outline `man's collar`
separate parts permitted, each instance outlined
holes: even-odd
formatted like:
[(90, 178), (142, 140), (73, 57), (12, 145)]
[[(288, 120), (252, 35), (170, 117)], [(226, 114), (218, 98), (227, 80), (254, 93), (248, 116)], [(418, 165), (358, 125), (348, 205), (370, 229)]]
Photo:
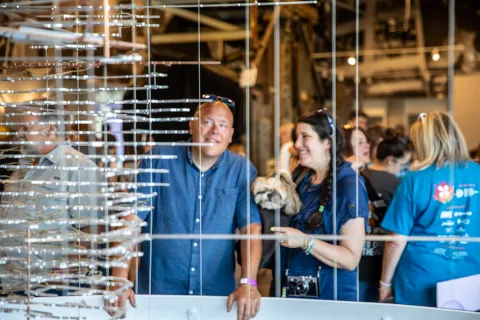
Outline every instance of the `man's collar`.
[[(226, 153), (227, 151), (226, 149), (219, 157), (215, 163), (210, 169), (215, 169), (217, 168), (223, 163), (225, 155), (225, 151)], [(193, 146), (187, 146), (187, 158), (191, 165), (196, 165), (193, 159), (193, 154), (192, 150)], [(192, 142), (192, 139), (189, 139), (188, 142)]]
[(70, 147), (70, 141), (67, 140), (62, 143), (58, 144), (55, 148), (45, 155), (41, 157), (39, 161), (39, 165), (43, 165), (45, 161), (49, 161), (50, 163), (55, 164), (60, 160), (62, 159), (62, 156), (65, 156), (65, 148)]

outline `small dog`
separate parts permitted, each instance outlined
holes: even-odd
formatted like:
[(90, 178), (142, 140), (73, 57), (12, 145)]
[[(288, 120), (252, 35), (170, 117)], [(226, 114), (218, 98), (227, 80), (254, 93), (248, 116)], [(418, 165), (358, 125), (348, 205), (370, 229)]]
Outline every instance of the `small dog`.
[[(273, 234), (270, 228), (274, 226), (279, 226), (288, 227), (290, 223), (291, 218), (300, 212), (302, 205), (301, 201), (296, 191), (296, 185), (288, 172), (282, 172), (279, 179), (272, 177), (259, 177), (252, 183), (251, 190), (254, 196), (254, 199), (259, 208), (262, 221), (262, 234)], [(262, 243), (262, 258), (260, 264), (260, 268), (266, 268), (271, 269), (273, 268), (275, 249), (275, 241), (265, 239)], [(275, 225), (275, 211), (280, 209), (280, 225)]]
[(293, 182), (290, 174), (286, 172), (281, 172), (279, 180), (274, 177), (257, 177), (252, 184), (251, 189), (254, 196), (254, 200), (261, 209), (271, 210), (275, 210), (279, 209), (288, 216), (296, 215), (300, 210), (302, 206), (300, 199), (296, 191), (296, 184)]

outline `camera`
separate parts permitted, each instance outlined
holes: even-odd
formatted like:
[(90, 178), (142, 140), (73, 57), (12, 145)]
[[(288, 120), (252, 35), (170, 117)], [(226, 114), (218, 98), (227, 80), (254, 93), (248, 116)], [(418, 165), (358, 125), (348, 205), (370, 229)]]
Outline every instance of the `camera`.
[(312, 276), (287, 276), (287, 296), (291, 297), (319, 298), (320, 293), (319, 283), (317, 278)]

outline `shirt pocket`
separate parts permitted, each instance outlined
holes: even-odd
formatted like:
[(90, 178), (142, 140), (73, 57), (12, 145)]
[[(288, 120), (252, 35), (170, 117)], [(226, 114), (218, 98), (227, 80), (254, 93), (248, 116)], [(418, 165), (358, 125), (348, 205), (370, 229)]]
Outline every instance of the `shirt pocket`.
[(229, 218), (233, 219), (237, 202), (238, 196), (238, 188), (217, 188), (215, 191), (215, 205), (213, 214), (220, 217), (225, 218)]
[(41, 209), (52, 214), (56, 213), (60, 214), (67, 211), (66, 207), (68, 204), (68, 197), (66, 194), (66, 190), (65, 186), (53, 184), (44, 184), (39, 188), (39, 192), (43, 194), (40, 198), (39, 202)]

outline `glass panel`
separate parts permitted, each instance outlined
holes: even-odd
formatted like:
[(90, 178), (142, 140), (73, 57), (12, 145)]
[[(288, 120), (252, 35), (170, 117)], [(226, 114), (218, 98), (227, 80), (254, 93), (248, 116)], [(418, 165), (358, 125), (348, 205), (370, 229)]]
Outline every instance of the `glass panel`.
[(361, 319), (366, 318), (424, 319), (472, 319), (476, 314), (449, 310), (479, 311), (480, 270), (479, 239), (478, 147), (476, 95), (478, 84), (478, 1), (346, 0), (312, 1), (259, 1), (125, 0), (69, 2), (36, 0), (22, 1), (5, 1), (0, 12), (0, 99), (0, 164), (2, 184), (0, 208), (0, 311), (10, 318), (132, 318), (192, 319), (236, 317), (267, 319), (284, 317)]

